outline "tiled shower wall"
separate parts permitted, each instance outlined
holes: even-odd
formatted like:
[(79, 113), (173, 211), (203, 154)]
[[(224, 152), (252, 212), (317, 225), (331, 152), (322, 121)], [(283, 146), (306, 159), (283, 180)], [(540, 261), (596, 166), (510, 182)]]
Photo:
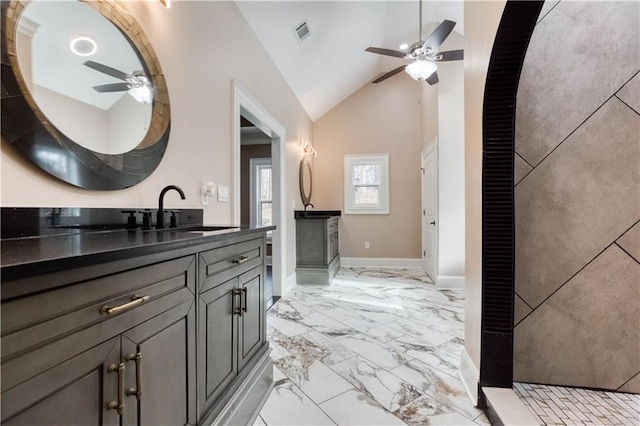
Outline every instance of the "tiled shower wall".
[(515, 174), (516, 279), (514, 347), (514, 381), (597, 388), (640, 393), (640, 73), (640, 2), (589, 2), (561, 1), (546, 3), (534, 32), (524, 62), (517, 99)]

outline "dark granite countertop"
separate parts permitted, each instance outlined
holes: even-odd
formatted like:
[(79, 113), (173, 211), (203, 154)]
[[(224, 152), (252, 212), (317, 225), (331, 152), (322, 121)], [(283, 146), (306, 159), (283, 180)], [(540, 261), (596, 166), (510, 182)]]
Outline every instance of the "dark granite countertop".
[(302, 210), (294, 210), (294, 219), (325, 219), (336, 216), (341, 216), (341, 210), (307, 210), (306, 212)]
[(243, 226), (241, 227), (210, 231), (189, 231), (187, 227), (145, 231), (139, 230), (116, 230), (77, 232), (70, 234), (3, 239), (0, 243), (2, 281), (9, 281), (45, 273), (61, 271), (66, 269), (145, 255), (207, 243), (251, 233), (264, 232), (275, 229), (275, 227), (251, 227)]

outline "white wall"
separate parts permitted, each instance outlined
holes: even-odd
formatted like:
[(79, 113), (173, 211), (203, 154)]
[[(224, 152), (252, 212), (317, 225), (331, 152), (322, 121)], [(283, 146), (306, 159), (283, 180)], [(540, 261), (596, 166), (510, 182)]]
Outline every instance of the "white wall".
[[(159, 191), (168, 184), (176, 184), (185, 191), (186, 201), (170, 193), (165, 201), (166, 207), (200, 208), (200, 187), (205, 182), (212, 181), (220, 185), (231, 186), (232, 112), (232, 80), (236, 79), (246, 89), (286, 128), (286, 206), (290, 207), (293, 200), (298, 208), (302, 207), (298, 192), (298, 163), (302, 155), (301, 142), (312, 138), (312, 123), (302, 107), (233, 2), (179, 1), (173, 3), (171, 9), (166, 9), (158, 2), (126, 2), (127, 6), (140, 23), (157, 55), (167, 82), (171, 105), (171, 134), (166, 154), (156, 171), (141, 184), (124, 190), (105, 192), (89, 191), (73, 187), (44, 173), (20, 157), (7, 141), (2, 141), (1, 172), (2, 178), (0, 204), (5, 207), (15, 206), (88, 207), (156, 207)], [(211, 223), (230, 223), (232, 202), (222, 203), (212, 200), (204, 209), (205, 221)], [(285, 210), (287, 268), (284, 278), (294, 273), (295, 233), (293, 214)]]
[[(502, 0), (494, 1), (464, 1), (465, 25), (464, 97), (465, 127), (465, 258), (465, 350), (463, 354), (462, 371), (463, 376), (468, 373), (478, 373), (480, 366), (481, 310), (482, 294), (482, 126), (484, 90), (489, 61), (496, 33), (506, 2)], [(477, 398), (477, 383), (472, 383), (479, 378), (466, 376), (465, 382), (473, 400)]]
[[(438, 117), (439, 124), (438, 159), (439, 229), (438, 277), (437, 281), (438, 287), (464, 288), (465, 258), (465, 209), (464, 136), (464, 61), (439, 62)], [(463, 49), (465, 38), (453, 31), (441, 48), (445, 50)]]

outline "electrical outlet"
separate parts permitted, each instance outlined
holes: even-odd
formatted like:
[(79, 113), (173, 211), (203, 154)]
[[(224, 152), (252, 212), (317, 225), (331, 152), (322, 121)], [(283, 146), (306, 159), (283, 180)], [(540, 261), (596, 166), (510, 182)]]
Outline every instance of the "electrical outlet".
[(368, 249), (370, 248), (370, 243), (371, 242), (367, 241), (365, 243), (365, 248)]
[(228, 202), (229, 198), (229, 192), (228, 187), (220, 186), (218, 188), (218, 201), (221, 202)]

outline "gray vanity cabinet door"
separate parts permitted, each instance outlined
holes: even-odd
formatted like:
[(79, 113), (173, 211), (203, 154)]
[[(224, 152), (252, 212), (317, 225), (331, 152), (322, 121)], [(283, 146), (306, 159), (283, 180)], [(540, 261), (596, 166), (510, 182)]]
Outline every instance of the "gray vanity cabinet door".
[(236, 277), (200, 295), (199, 299), (198, 328), (200, 337), (198, 341), (198, 401), (199, 413), (205, 413), (238, 374), (237, 351), (237, 341), (238, 313), (234, 313), (239, 307), (240, 298), (236, 291), (238, 287), (238, 278)]
[(264, 323), (265, 314), (264, 309), (265, 305), (264, 300), (265, 291), (264, 286), (264, 268), (261, 266), (245, 273), (239, 277), (239, 281), (241, 293), (241, 303), (242, 313), (239, 319), (240, 323), (238, 340), (239, 370), (241, 370), (244, 366), (262, 346), (265, 342), (266, 336), (266, 327)]
[(193, 299), (183, 303), (157, 316), (122, 334), (122, 358), (126, 366), (126, 408), (123, 414), (123, 425), (180, 425), (196, 423), (195, 400), (195, 311)]
[(120, 417), (116, 411), (107, 409), (109, 402), (118, 402), (118, 372), (109, 372), (109, 366), (120, 364), (120, 337), (115, 337), (75, 356), (36, 376), (4, 392), (2, 396), (2, 424), (14, 426), (21, 425), (29, 426), (42, 425), (120, 425)]

